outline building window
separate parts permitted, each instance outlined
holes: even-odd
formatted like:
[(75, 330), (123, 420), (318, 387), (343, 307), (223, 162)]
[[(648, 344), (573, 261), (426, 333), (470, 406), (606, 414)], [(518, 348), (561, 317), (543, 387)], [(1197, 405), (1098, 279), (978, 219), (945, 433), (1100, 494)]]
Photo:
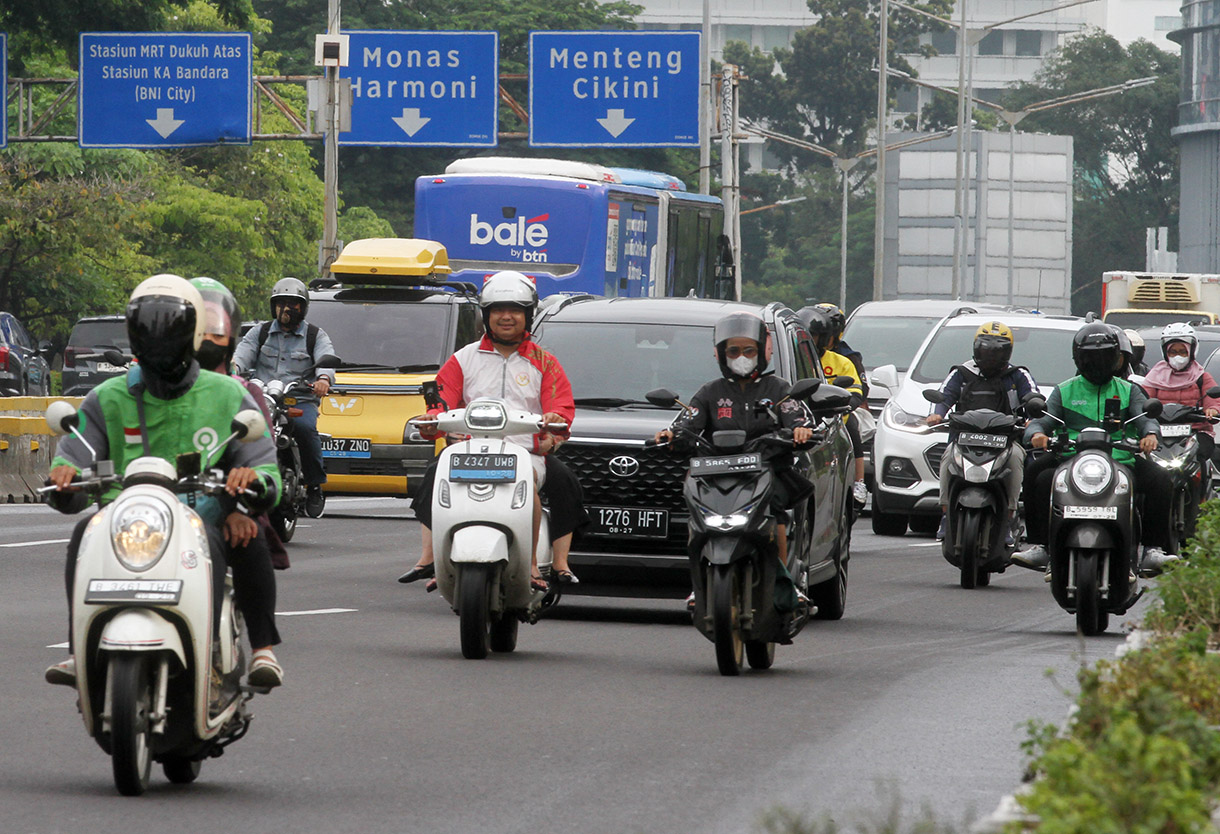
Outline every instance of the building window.
[(956, 32), (952, 30), (931, 33), (930, 38), (930, 45), (941, 55), (957, 55), (957, 39)]
[(1012, 33), (1015, 41), (1015, 55), (1020, 56), (1038, 56), (1041, 54), (1042, 32), (1035, 30), (1017, 30)]
[(1004, 54), (1004, 42), (1003, 33), (997, 30), (992, 30), (979, 42), (976, 48), (976, 54), (981, 55), (992, 56)]
[(764, 26), (761, 30), (763, 43), (762, 47), (765, 52), (771, 52), (778, 48), (786, 48), (789, 46), (793, 28), (785, 26)]
[(917, 113), (919, 106), (919, 91), (917, 86), (908, 84), (896, 85), (896, 103), (893, 111), (900, 113)]
[(752, 36), (752, 27), (748, 25), (724, 25), (723, 31), (724, 42), (738, 41), (743, 42), (748, 45), (753, 45)]

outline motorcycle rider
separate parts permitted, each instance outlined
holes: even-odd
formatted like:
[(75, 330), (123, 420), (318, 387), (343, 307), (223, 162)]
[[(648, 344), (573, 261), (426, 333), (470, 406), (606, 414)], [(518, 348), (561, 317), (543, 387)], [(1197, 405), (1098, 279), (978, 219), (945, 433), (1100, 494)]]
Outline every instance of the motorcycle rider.
[[(834, 349), (834, 345), (844, 345), (838, 337), (842, 330), (842, 312), (832, 305), (821, 304), (804, 308), (798, 313), (810, 334), (827, 383), (833, 384), (839, 376), (851, 377), (852, 382), (846, 389), (852, 394), (851, 405), (853, 410), (844, 419), (852, 445), (854, 464), (853, 499), (859, 510), (864, 507), (868, 497), (868, 489), (864, 480), (865, 474), (864, 446), (855, 409), (864, 403), (867, 390), (862, 381), (862, 375), (853, 360)], [(828, 308), (832, 306), (837, 315)]]
[[(1012, 330), (1000, 320), (983, 323), (976, 331), (970, 361), (952, 368), (939, 389), (944, 398), (942, 402), (935, 405), (927, 420), (928, 425), (939, 425), (954, 406), (960, 412), (976, 409), (990, 409), (1005, 414), (1014, 414), (1027, 394), (1038, 392), (1037, 384), (1026, 368), (1010, 365), (1014, 342)], [(1022, 482), (1025, 451), (1018, 444), (1010, 448), (1007, 464), (1009, 471), (1005, 484), (1008, 497), (1009, 521), (1016, 515)], [(940, 468), (940, 501), (943, 515), (935, 538), (942, 541), (945, 537), (949, 484), (949, 455), (943, 455)]]
[(1128, 364), (1129, 376), (1145, 376), (1149, 370), (1144, 361), (1146, 350), (1146, 344), (1144, 339), (1136, 330), (1128, 328), (1124, 330), (1131, 347), (1131, 354)]
[[(1146, 372), (1142, 386), (1148, 396), (1158, 399), (1164, 403), (1175, 403), (1203, 409), (1209, 418), (1220, 415), (1220, 398), (1209, 397), (1207, 392), (1216, 386), (1216, 381), (1196, 359), (1198, 340), (1193, 327), (1187, 323), (1170, 323), (1163, 329), (1160, 337), (1163, 359)], [(1191, 425), (1198, 438), (1200, 460), (1215, 459), (1214, 431), (1211, 423), (1202, 422)]]
[(275, 283), (270, 298), (271, 320), (251, 329), (237, 346), (233, 359), (234, 370), (240, 374), (250, 371), (254, 377), (266, 383), (278, 379), (288, 386), (303, 379), (307, 374), (313, 377), (311, 395), (298, 398), (297, 405), (303, 413), (289, 421), (290, 430), (300, 449), (303, 480), (307, 488), (305, 508), (307, 516), (318, 518), (324, 510), (323, 485), (327, 480), (323, 465), (321, 442), (317, 432), (318, 402), (313, 397), (327, 396), (333, 381), (333, 372), (327, 369), (313, 369), (318, 359), (335, 353), (331, 340), (325, 331), (305, 320), (310, 305), (306, 285), (296, 278), (286, 277)]
[[(1073, 359), (1079, 374), (1056, 386), (1048, 399), (1045, 416), (1030, 421), (1025, 433), (1025, 445), (1042, 450), (1049, 448), (1050, 434), (1058, 424), (1051, 417), (1065, 421), (1068, 436), (1074, 440), (1082, 428), (1102, 426), (1103, 416), (1125, 421), (1136, 418), (1114, 437), (1139, 438), (1140, 452), (1152, 452), (1158, 447), (1158, 423), (1142, 413), (1147, 397), (1140, 387), (1116, 375), (1124, 362), (1115, 328), (1097, 321), (1083, 325), (1073, 337)], [(1134, 469), (1136, 495), (1143, 497), (1141, 540), (1143, 547), (1140, 569), (1156, 569), (1166, 562), (1173, 538), (1169, 525), (1172, 484), (1169, 476), (1151, 460), (1122, 449), (1112, 450), (1113, 459)], [(1026, 465), (1023, 482), (1029, 547), (1013, 556), (1013, 564), (1042, 571), (1050, 564), (1047, 543), (1052, 479), (1060, 461), (1056, 455), (1045, 454)]]
[(829, 349), (851, 361), (861, 382), (862, 394), (864, 398), (868, 398), (869, 388), (862, 353), (854, 349), (841, 338), (846, 324), (846, 315), (840, 307), (830, 302), (822, 302), (813, 306), (825, 311), (830, 318), (831, 328), (831, 338)]
[[(717, 430), (746, 430), (747, 439), (773, 430), (767, 405), (777, 403), (781, 426), (793, 430), (793, 444), (808, 443), (813, 434), (808, 413), (798, 401), (785, 399), (791, 386), (786, 380), (766, 372), (767, 362), (765, 350), (768, 335), (765, 323), (757, 314), (741, 311), (726, 315), (717, 322), (712, 333), (722, 377), (704, 384), (691, 399), (690, 408), (675, 421), (674, 428), (661, 430), (654, 435), (656, 443), (671, 442), (675, 436), (675, 429), (683, 429), (708, 438)], [(789, 499), (780, 481), (773, 495), (772, 508), (777, 517), (776, 533), (777, 553), (782, 569), (782, 576), (791, 580), (787, 573), (787, 528)], [(688, 609), (694, 606), (694, 594), (687, 599)]]
[[(436, 379), (443, 406), (429, 407), (429, 414), (460, 408), (480, 397), (501, 397), (514, 407), (542, 415), (547, 423), (570, 423), (576, 411), (569, 382), (558, 360), (529, 338), (539, 298), (532, 280), (520, 272), (504, 270), (488, 277), (479, 295), (485, 333), (480, 341), (468, 344), (453, 354), (439, 371)], [(552, 549), (551, 579), (563, 585), (580, 583), (567, 563), (574, 532), (587, 522), (579, 481), (563, 463), (550, 454), (567, 437), (544, 431), (516, 440), (531, 450), (537, 489), (549, 502)], [(437, 463), (435, 459), (424, 475), (411, 505), (422, 527), (423, 549), (419, 562), (398, 579), (403, 584), (429, 578), (428, 592), (436, 588), (431, 526), (432, 492)], [(547, 578), (537, 571), (536, 553), (542, 508), (535, 495), (534, 552), (531, 564), (532, 584), (541, 591), (547, 587)], [(506, 379), (516, 384), (507, 387)]]
[[(230, 422), (239, 411), (258, 407), (238, 381), (222, 375), (201, 371), (195, 357), (205, 330), (205, 308), (199, 291), (179, 275), (159, 274), (145, 280), (133, 291), (125, 313), (132, 352), (138, 362), (125, 376), (108, 379), (88, 393), (81, 407), (80, 432), (96, 452), (98, 460), (111, 459), (120, 474), (134, 458), (153, 454), (175, 464), (179, 454), (210, 451), (208, 444), (228, 436)], [(227, 471), (226, 497), (195, 496), (195, 507), (206, 526), (212, 563), (214, 621), (218, 620), (226, 564), (232, 568), (237, 603), (245, 620), (253, 652), (248, 678), (250, 685), (273, 687), (283, 683), (283, 671), (271, 647), (281, 642), (274, 621), (276, 582), (264, 539), (256, 535), (241, 543), (249, 530), (249, 520), (231, 497), (248, 488), (262, 494), (254, 509), (272, 506), (280, 488), (274, 445), (268, 433), (249, 443), (230, 442), (214, 464)], [(49, 496), (49, 504), (65, 513), (80, 512), (88, 503), (87, 496), (70, 485), (93, 460), (93, 452), (71, 434), (59, 442), (48, 480), (59, 489)], [(77, 553), (90, 517), (76, 524), (68, 548), (65, 576), (70, 618)], [(75, 660), (71, 658), (46, 669), (48, 683), (75, 686)], [(102, 496), (103, 504), (115, 500), (121, 489), (117, 485)]]

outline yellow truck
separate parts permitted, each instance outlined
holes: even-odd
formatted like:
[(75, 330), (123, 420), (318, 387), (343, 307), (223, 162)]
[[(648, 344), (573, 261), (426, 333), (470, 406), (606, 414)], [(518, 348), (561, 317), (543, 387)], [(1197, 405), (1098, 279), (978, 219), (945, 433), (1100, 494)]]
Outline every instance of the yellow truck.
[(483, 333), (475, 285), (451, 281), (447, 252), (441, 244), (429, 240), (385, 238), (349, 242), (332, 265), (329, 277), (311, 282), (308, 320), (327, 332), (342, 363), (329, 394), (321, 399), (318, 429), (323, 435), (323, 456), (328, 479), (325, 492), (336, 494), (408, 497), (413, 494), (418, 480), (436, 453), (435, 444), (420, 437), (406, 422), (426, 410), (421, 390), (456, 349), (476, 339)]

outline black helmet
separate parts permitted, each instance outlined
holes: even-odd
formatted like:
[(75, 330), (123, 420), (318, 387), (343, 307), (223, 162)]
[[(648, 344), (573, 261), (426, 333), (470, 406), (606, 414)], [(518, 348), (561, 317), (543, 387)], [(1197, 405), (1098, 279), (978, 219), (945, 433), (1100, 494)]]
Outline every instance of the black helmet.
[(133, 291), (126, 309), (126, 322), (132, 352), (153, 391), (175, 385), (183, 380), (189, 370), (204, 333), (204, 305), (198, 290), (182, 277), (170, 274), (159, 274), (146, 279)]
[[(240, 338), (241, 314), (237, 301), (230, 291), (220, 282), (208, 277), (196, 277), (189, 282), (199, 291), (204, 303), (205, 314), (204, 335), (208, 334), (229, 337), (229, 343), (224, 360), (226, 368), (231, 361)], [(201, 365), (210, 370), (219, 363), (204, 362), (201, 355)], [(213, 350), (219, 346), (212, 345)], [(207, 350), (201, 346), (200, 351)]]
[[(286, 277), (281, 279), (274, 285), (270, 299), (270, 307), (272, 319), (279, 318), (276, 308), (278, 303), (289, 301), (300, 301), (302, 305), (301, 320), (308, 314), (309, 302), (308, 292), (304, 283), (298, 279), (291, 277)], [(299, 324), (298, 320), (294, 325)]]
[(1010, 361), (1013, 350), (1013, 336), (1010, 328), (998, 321), (989, 321), (977, 328), (973, 346), (973, 359), (984, 377), (990, 377), (1004, 370)]
[(1119, 339), (1114, 327), (1100, 322), (1093, 322), (1084, 325), (1076, 333), (1073, 339), (1073, 359), (1078, 372), (1088, 381), (1098, 386), (1106, 384), (1120, 369), (1123, 359)]
[(832, 346), (838, 334), (832, 314), (820, 305), (802, 308), (797, 315), (804, 323), (812, 338), (819, 355), (823, 353)]
[(762, 317), (755, 313), (743, 311), (727, 314), (717, 322), (714, 328), (713, 337), (718, 361), (723, 375), (728, 379), (741, 378), (727, 366), (726, 343), (731, 338), (747, 338), (756, 342), (758, 346), (757, 364), (750, 376), (754, 377), (764, 372), (767, 365), (766, 351), (767, 329)]
[(842, 335), (846, 322), (846, 316), (842, 309), (835, 304), (830, 302), (823, 302), (814, 306), (825, 311), (829, 315), (832, 328), (834, 329), (836, 339)]

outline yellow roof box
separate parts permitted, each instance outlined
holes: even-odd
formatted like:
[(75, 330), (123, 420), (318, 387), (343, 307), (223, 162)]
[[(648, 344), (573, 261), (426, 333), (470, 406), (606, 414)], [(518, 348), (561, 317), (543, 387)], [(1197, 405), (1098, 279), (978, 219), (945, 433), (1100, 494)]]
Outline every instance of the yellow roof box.
[(439, 242), (421, 239), (387, 238), (373, 238), (353, 241), (347, 244), (332, 264), (330, 270), (334, 279), (346, 284), (410, 284), (444, 282), (451, 272), (445, 247)]

